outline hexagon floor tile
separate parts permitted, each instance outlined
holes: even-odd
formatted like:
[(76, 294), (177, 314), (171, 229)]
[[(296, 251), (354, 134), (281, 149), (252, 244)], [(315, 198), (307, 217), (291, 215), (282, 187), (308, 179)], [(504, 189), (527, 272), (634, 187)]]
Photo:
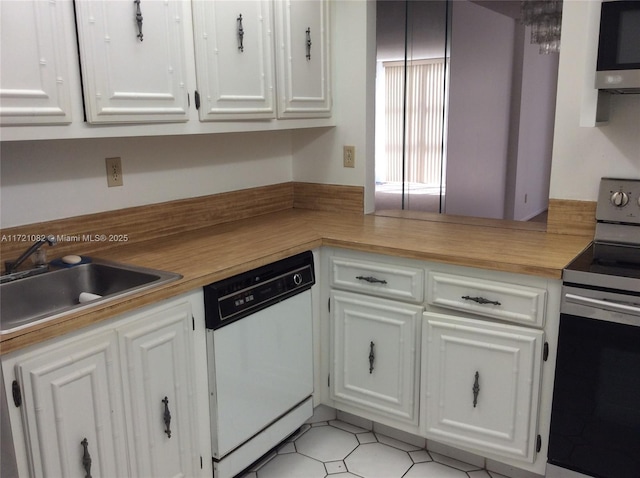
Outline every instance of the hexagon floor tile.
[(461, 462), (417, 447), (380, 434), (338, 421), (332, 421), (303, 427), (297, 435), (282, 444), (250, 472), (236, 478), (488, 478), (499, 475), (490, 474), (476, 466)]
[(295, 446), (298, 453), (305, 455), (323, 462), (327, 462), (343, 460), (360, 444), (355, 435), (332, 426), (321, 426), (317, 427), (313, 427), (295, 441)]
[(412, 467), (413, 463), (407, 452), (392, 447), (381, 443), (371, 443), (360, 445), (345, 461), (348, 470), (354, 474), (368, 478), (378, 478), (401, 477)]

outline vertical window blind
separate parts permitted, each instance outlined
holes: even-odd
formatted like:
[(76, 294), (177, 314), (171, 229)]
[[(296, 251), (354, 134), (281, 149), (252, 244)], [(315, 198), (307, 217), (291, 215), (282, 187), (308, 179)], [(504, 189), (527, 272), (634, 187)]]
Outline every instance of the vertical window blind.
[[(410, 182), (438, 186), (441, 180), (442, 156), (445, 63), (443, 59), (434, 60), (416, 60), (408, 62), (406, 68), (406, 104), (404, 98), (405, 76), (405, 62), (383, 62), (385, 78), (385, 107), (387, 175), (386, 182)], [(406, 115), (405, 133), (403, 138), (403, 124)], [(405, 157), (403, 162), (403, 143)]]

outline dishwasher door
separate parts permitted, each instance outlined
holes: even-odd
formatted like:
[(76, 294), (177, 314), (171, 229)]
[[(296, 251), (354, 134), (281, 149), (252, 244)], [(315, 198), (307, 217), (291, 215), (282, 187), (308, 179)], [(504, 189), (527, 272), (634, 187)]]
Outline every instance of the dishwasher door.
[(212, 443), (214, 458), (219, 460), (310, 396), (313, 391), (312, 318), (311, 291), (307, 290), (218, 329), (207, 331), (210, 378), (210, 396), (212, 416)]

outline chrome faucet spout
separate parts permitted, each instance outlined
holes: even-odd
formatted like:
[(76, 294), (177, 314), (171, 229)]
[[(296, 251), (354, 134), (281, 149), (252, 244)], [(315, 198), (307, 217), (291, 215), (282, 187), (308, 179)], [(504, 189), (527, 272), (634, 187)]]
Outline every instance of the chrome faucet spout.
[(23, 262), (27, 260), (30, 256), (36, 252), (42, 245), (47, 244), (50, 246), (57, 245), (57, 238), (53, 235), (48, 235), (42, 239), (35, 242), (19, 257), (14, 261), (6, 261), (6, 269), (5, 273), (8, 274), (14, 273)]

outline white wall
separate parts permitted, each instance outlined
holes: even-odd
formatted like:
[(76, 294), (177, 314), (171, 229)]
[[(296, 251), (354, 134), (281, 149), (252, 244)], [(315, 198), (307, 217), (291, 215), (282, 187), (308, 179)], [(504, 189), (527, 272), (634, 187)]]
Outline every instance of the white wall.
[[(0, 220), (1, 228), (177, 199), (194, 197), (283, 182), (292, 181), (290, 131), (183, 136), (42, 141), (1, 143), (0, 180)], [(122, 162), (124, 186), (107, 188), (105, 157), (121, 156)]]
[(511, 214), (505, 214), (505, 219), (528, 220), (545, 211), (548, 207), (550, 171), (551, 167), (557, 84), (558, 76), (558, 54), (540, 54), (538, 45), (530, 44), (530, 27), (515, 26), (523, 36), (522, 49), (522, 73), (519, 78), (518, 115), (512, 117), (519, 118), (519, 124), (510, 128), (517, 133), (515, 150), (509, 160), (515, 162), (515, 169), (507, 184), (513, 183), (513, 195), (506, 200), (506, 210), (512, 207)]
[(449, 214), (497, 218), (503, 218), (507, 161), (507, 149), (509, 138), (509, 120), (513, 54), (514, 23), (512, 19), (470, 2), (454, 2), (451, 48), (451, 62), (448, 127), (445, 212)]
[(593, 87), (600, 1), (596, 0), (565, 0), (563, 10), (562, 40), (559, 70), (558, 87), (550, 192), (550, 198), (596, 201), (600, 177), (640, 178), (640, 95), (621, 95), (612, 97), (610, 120), (608, 124), (600, 127), (586, 127), (580, 125), (593, 123), (595, 116), (595, 99), (596, 91)]

